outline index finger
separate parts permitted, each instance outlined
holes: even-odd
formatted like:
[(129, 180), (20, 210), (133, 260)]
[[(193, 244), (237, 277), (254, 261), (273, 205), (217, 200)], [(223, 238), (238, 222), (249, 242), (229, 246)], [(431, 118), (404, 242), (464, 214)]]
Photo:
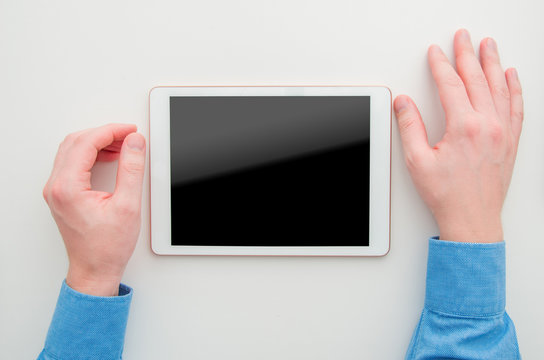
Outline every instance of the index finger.
[(495, 106), (490, 91), (490, 87), (480, 63), (475, 54), (469, 34), (466, 29), (461, 29), (456, 32), (454, 40), (454, 48), (458, 73), (462, 79), (472, 106), (474, 110), (487, 114), (492, 114), (495, 110)]
[(457, 113), (466, 113), (472, 109), (464, 84), (462, 80), (454, 69), (445, 55), (437, 45), (431, 45), (428, 51), (428, 59), (431, 69), (433, 77), (437, 85), (441, 102), (446, 114), (446, 118)]
[(65, 176), (77, 182), (86, 189), (90, 189), (90, 171), (97, 159), (97, 156), (100, 151), (116, 141), (122, 141), (129, 134), (136, 131), (136, 126), (132, 124), (110, 124), (87, 130), (77, 135), (68, 147), (63, 150), (67, 153), (64, 154), (61, 168)]

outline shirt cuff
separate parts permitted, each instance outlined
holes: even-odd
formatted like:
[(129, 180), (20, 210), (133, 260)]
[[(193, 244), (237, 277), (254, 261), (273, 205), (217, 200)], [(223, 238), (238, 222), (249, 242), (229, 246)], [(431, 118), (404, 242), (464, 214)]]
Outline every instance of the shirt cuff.
[(466, 243), (438, 240), (438, 236), (429, 239), (429, 247), (427, 273), (425, 307), (430, 310), (460, 316), (482, 317), (502, 313), (505, 308), (505, 241), (497, 243)]
[(88, 295), (76, 291), (69, 287), (64, 279), (60, 292), (55, 311), (46, 339), (44, 351), (59, 359), (120, 359), (122, 354), (126, 327), (132, 294), (132, 288), (120, 283), (119, 296), (105, 297)]

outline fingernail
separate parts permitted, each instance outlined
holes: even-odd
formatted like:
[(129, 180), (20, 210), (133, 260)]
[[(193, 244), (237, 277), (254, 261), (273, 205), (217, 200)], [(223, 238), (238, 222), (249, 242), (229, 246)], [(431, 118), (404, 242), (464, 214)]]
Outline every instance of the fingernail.
[(404, 97), (399, 97), (394, 103), (394, 109), (397, 114), (403, 111), (408, 106), (408, 102), (406, 98)]
[(143, 136), (137, 135), (129, 135), (127, 141), (127, 146), (131, 149), (141, 151), (144, 149), (145, 143)]
[(516, 69), (514, 67), (511, 72), (512, 76), (515, 80), (519, 80), (518, 74)]
[(490, 50), (497, 51), (497, 45), (495, 41), (491, 38), (489, 38), (487, 42), (487, 46), (488, 46)]
[(469, 34), (467, 30), (465, 29), (461, 29), (460, 34), (463, 39), (469, 40)]
[(430, 44), (429, 51), (434, 52), (438, 52), (440, 51), (440, 47), (438, 45), (434, 44), (432, 44), (431, 46)]

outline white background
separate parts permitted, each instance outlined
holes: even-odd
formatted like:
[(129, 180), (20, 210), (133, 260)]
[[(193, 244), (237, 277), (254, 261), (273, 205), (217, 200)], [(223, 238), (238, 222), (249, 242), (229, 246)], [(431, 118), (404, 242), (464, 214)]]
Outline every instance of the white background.
[[(41, 195), (59, 143), (70, 132), (111, 122), (135, 122), (145, 136), (148, 131), (148, 90), (158, 85), (388, 85), (394, 94), (410, 94), (419, 105), (433, 143), (441, 138), (445, 120), (426, 60), (427, 46), (438, 43), (451, 58), (453, 33), (461, 26), (469, 29), (476, 44), (486, 35), (497, 39), (504, 67), (517, 67), (524, 90), (526, 117), (516, 167), (503, 213), (507, 252), (507, 309), (515, 322), (524, 359), (537, 359), (542, 355), (541, 327), (544, 322), (544, 275), (542, 223), (544, 219), (543, 103), (544, 7), (540, 1), (465, 0), (361, 1), (238, 0), (224, 1), (30, 1), (0, 0), (0, 126), (2, 157), (0, 188), (1, 247), (0, 252), (0, 359), (32, 359), (41, 351), (67, 265), (63, 243)], [(149, 249), (148, 173), (145, 182), (141, 237), (123, 280), (135, 288), (125, 346), (125, 359), (402, 359), (423, 306), (428, 237), (437, 233), (436, 225), (414, 188), (404, 165), (398, 130), (394, 124), (392, 156), (392, 241), (390, 254), (383, 258), (156, 257)], [(115, 164), (98, 168), (93, 179), (98, 186), (112, 187)]]

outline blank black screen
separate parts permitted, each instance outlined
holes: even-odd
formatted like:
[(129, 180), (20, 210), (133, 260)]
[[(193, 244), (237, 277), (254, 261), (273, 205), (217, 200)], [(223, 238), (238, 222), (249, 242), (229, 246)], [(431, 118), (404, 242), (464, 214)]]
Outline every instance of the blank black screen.
[(170, 97), (171, 200), (172, 245), (271, 246), (369, 246), (370, 96), (216, 96), (196, 97)]

